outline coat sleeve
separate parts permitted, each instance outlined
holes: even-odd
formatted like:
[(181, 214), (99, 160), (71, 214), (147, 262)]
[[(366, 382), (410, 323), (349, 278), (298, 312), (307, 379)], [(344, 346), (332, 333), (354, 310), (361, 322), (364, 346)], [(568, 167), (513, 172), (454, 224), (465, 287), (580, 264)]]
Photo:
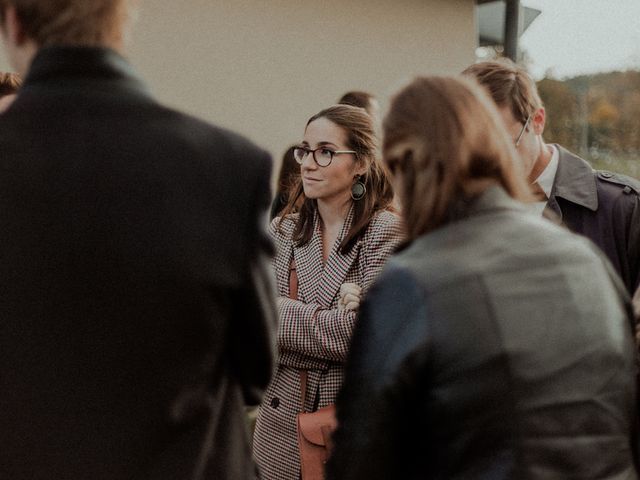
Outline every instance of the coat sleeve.
[[(281, 350), (299, 353), (306, 357), (344, 363), (350, 345), (357, 312), (323, 308), (319, 305), (281, 297), (279, 301), (279, 317), (278, 346)], [(384, 265), (401, 240), (400, 226), (396, 220), (372, 226), (373, 232), (364, 238), (363, 253), (358, 260), (364, 271), (363, 293), (367, 290), (381, 271)]]
[(402, 457), (411, 454), (406, 452), (407, 438), (421, 433), (410, 431), (416, 423), (416, 411), (425, 417), (424, 407), (418, 407), (419, 390), (428, 387), (428, 378), (424, 375), (429, 343), (427, 311), (421, 287), (405, 269), (394, 267), (385, 271), (380, 279), (372, 288), (362, 308), (361, 317), (355, 330), (352, 347), (346, 367), (345, 380), (337, 401), (338, 428), (333, 437), (334, 449), (327, 470), (329, 479), (380, 479), (402, 477), (403, 462), (410, 463)]
[(634, 195), (630, 218), (629, 233), (627, 241), (627, 258), (629, 259), (629, 263), (631, 288), (630, 294), (633, 294), (640, 286), (640, 196)]
[(251, 405), (259, 403), (273, 373), (276, 358), (275, 339), (277, 327), (277, 318), (275, 302), (276, 295), (270, 259), (273, 251), (271, 240), (266, 232), (267, 216), (270, 194), (269, 182), (270, 174), (270, 158), (263, 158), (257, 173), (257, 179), (253, 195), (256, 203), (250, 207), (249, 232), (250, 243), (249, 250), (252, 254), (247, 257), (245, 286), (232, 294), (231, 304), (233, 310), (229, 336), (228, 351), (231, 358), (230, 367), (241, 386), (247, 404)]

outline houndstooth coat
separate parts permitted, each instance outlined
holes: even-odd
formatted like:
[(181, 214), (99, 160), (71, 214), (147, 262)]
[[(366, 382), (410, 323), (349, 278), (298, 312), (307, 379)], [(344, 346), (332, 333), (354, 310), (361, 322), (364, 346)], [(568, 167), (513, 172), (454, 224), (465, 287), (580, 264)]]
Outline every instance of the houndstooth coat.
[[(391, 212), (383, 211), (376, 214), (363, 235), (347, 255), (340, 254), (338, 247), (351, 225), (353, 214), (351, 210), (325, 264), (323, 264), (322, 241), (318, 215), (314, 216), (314, 234), (308, 244), (298, 247), (291, 238), (298, 216), (292, 215), (283, 220), (280, 230), (276, 228), (278, 218), (271, 223), (271, 230), (277, 249), (274, 263), (280, 298), (278, 342), (279, 362), (276, 371), (259, 410), (253, 444), (254, 455), (263, 480), (298, 480), (300, 475), (296, 427), (296, 416), (301, 410), (299, 370), (308, 370), (307, 390), (304, 411), (313, 411), (334, 402), (343, 379), (343, 370), (357, 313), (352, 311), (337, 310), (340, 286), (346, 282), (356, 283), (366, 291), (380, 272), (384, 264), (401, 239), (399, 218)], [(294, 259), (298, 281), (298, 299), (289, 299), (289, 269)]]

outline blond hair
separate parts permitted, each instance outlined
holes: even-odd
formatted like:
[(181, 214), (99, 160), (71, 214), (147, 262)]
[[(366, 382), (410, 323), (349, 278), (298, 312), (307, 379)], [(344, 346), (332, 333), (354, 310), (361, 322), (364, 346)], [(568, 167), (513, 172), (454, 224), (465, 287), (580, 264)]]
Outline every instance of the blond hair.
[(495, 103), (500, 107), (508, 107), (516, 120), (523, 123), (538, 109), (542, 107), (543, 103), (539, 95), (535, 82), (525, 69), (519, 66), (508, 59), (480, 62), (470, 66), (463, 71), (463, 75), (475, 78), (479, 84), (486, 88)]
[(383, 124), (384, 136), (383, 157), (391, 172), (400, 174), (402, 211), (410, 240), (435, 229), (450, 221), (458, 206), (475, 198), (492, 185), (500, 185), (511, 196), (520, 200), (530, 200), (530, 194), (511, 139), (507, 134), (494, 104), (474, 81), (460, 77), (419, 77), (394, 96)]

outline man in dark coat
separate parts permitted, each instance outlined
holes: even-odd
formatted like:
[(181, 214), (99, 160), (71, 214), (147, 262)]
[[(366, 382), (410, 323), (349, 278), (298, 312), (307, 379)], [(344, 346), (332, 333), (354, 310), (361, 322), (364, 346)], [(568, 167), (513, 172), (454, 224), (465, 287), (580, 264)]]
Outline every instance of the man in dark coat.
[(508, 130), (511, 134), (530, 182), (541, 197), (537, 207), (540, 213), (554, 212), (550, 216), (560, 220), (573, 231), (587, 237), (603, 250), (623, 280), (628, 292), (632, 295), (640, 284), (640, 181), (615, 173), (603, 171), (594, 171), (587, 162), (558, 145), (546, 144), (542, 136), (546, 121), (545, 110), (534, 82), (524, 69), (506, 60), (483, 62), (468, 67), (463, 73), (476, 78), (488, 90), (498, 107)]
[(255, 477), (245, 425), (245, 403), (258, 403), (273, 368), (275, 319), (268, 257), (271, 247), (263, 231), (269, 200), (270, 157), (239, 136), (158, 105), (121, 53), (129, 0), (0, 0), (0, 27), (11, 64), (27, 78), (16, 100), (0, 120), (0, 478), (13, 480), (64, 479), (240, 479)]

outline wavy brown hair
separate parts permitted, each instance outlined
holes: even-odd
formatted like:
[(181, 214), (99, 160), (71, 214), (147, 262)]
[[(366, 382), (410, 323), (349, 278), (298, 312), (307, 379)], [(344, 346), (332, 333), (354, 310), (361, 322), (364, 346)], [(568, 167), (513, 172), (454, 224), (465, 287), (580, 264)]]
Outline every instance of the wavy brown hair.
[(460, 205), (473, 200), (492, 185), (500, 185), (514, 198), (525, 201), (530, 200), (529, 188), (522, 172), (512, 140), (507, 133), (495, 105), (482, 88), (473, 80), (460, 77), (419, 77), (393, 96), (390, 108), (383, 122), (384, 139), (383, 152), (384, 160), (401, 185), (401, 204), (409, 241), (438, 228), (454, 218)]
[[(380, 159), (378, 142), (372, 118), (363, 109), (347, 105), (334, 105), (312, 116), (308, 121), (307, 126), (317, 119), (325, 118), (343, 129), (346, 135), (348, 148), (355, 151), (356, 162), (363, 162), (367, 166), (367, 170), (360, 180), (365, 184), (367, 192), (363, 199), (353, 202), (354, 214), (351, 226), (340, 246), (340, 250), (342, 254), (348, 253), (365, 231), (374, 215), (378, 211), (389, 208), (393, 199), (393, 191), (387, 175), (386, 169)], [(313, 222), (317, 207), (317, 200), (305, 198), (302, 181), (298, 176), (297, 185), (291, 190), (287, 205), (282, 212), (278, 227), (284, 218), (291, 214), (299, 198), (303, 198), (293, 236), (294, 241), (299, 246), (306, 244), (311, 240), (313, 233)]]

